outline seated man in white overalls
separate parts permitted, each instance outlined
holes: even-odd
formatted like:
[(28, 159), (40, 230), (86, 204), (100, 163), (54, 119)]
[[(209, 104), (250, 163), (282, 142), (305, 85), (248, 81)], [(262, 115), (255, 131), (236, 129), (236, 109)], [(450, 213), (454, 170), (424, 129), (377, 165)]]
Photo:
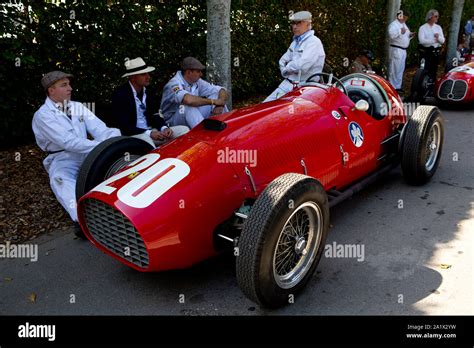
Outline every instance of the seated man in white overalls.
[[(43, 162), (45, 168), (49, 175), (51, 188), (59, 202), (69, 214), (73, 221), (77, 222), (76, 196), (75, 192), (76, 186), (76, 180), (81, 164), (89, 152), (101, 142), (109, 138), (122, 135), (118, 129), (110, 128), (81, 103), (71, 101), (72, 89), (69, 78), (73, 76), (60, 71), (53, 71), (48, 73), (42, 78), (41, 83), (47, 95), (45, 102), (34, 114), (32, 125), (37, 144), (41, 149), (49, 154)], [(88, 140), (88, 133), (94, 139)]]
[(226, 103), (228, 97), (225, 88), (210, 83), (202, 79), (202, 70), (206, 68), (196, 59), (192, 57), (186, 57), (181, 64), (181, 68), (169, 82), (164, 87), (160, 108), (164, 116), (165, 121), (172, 126), (186, 126), (192, 129), (203, 120), (211, 116), (221, 114), (228, 111)]
[[(303, 82), (316, 73), (321, 73), (323, 69), (325, 61), (325, 52), (321, 40), (314, 35), (311, 24), (312, 16), (310, 12), (306, 11), (300, 11), (289, 16), (289, 18), (294, 36), (289, 48), (279, 61), (281, 74), (284, 79), (275, 91), (264, 100), (264, 102), (271, 101), (279, 98), (292, 90), (294, 82)], [(319, 81), (316, 77), (315, 81)]]

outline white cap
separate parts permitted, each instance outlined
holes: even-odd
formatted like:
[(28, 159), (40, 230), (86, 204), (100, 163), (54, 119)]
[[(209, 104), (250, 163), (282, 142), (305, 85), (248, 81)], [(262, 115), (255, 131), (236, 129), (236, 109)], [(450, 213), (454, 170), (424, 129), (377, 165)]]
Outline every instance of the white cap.
[(312, 18), (312, 16), (310, 12), (308, 11), (298, 11), (300, 12), (293, 13), (293, 14), (289, 16), (289, 20), (292, 21), (300, 21), (311, 20)]

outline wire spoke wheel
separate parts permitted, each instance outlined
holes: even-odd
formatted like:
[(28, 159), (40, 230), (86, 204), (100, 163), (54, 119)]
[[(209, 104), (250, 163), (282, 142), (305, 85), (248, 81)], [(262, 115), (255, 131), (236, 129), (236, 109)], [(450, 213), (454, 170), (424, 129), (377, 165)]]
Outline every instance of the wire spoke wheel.
[(435, 122), (432, 127), (429, 134), (426, 144), (426, 150), (427, 158), (425, 166), (427, 171), (431, 171), (437, 161), (439, 153), (441, 138), (441, 133), (440, 126), (439, 122)]
[(303, 278), (310, 268), (316, 251), (321, 241), (321, 225), (322, 213), (320, 208), (313, 202), (307, 202), (297, 208), (295, 212), (291, 215), (285, 224), (280, 234), (275, 250), (273, 260), (273, 268), (276, 283), (282, 288), (291, 288)]

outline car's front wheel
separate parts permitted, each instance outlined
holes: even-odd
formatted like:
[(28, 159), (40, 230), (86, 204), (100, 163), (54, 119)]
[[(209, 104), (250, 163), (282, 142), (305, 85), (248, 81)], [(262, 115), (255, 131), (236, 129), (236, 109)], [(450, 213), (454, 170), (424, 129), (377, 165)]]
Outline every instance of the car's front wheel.
[[(133, 137), (120, 136), (105, 140), (94, 148), (87, 156), (82, 164), (77, 177), (76, 186), (76, 200), (79, 201), (79, 199), (93, 188), (123, 168), (155, 148), (146, 141)], [(80, 229), (76, 229), (75, 234), (81, 238), (86, 238)]]
[(256, 201), (243, 227), (242, 233), (239, 239), (236, 266), (238, 282), (244, 294), (252, 300), (266, 307), (274, 308), (282, 306), (291, 302), (297, 292), (303, 288), (315, 271), (323, 252), (329, 224), (329, 207), (326, 193), (320, 183), (314, 179), (304, 175), (290, 173), (282, 175), (269, 184)]

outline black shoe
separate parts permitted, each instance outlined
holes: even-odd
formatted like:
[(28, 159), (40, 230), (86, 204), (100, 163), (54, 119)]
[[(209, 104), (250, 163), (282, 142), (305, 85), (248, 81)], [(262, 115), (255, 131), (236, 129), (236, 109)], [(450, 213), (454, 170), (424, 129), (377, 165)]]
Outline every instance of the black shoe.
[(80, 226), (78, 222), (74, 222), (74, 233), (78, 238), (86, 240), (87, 239)]

